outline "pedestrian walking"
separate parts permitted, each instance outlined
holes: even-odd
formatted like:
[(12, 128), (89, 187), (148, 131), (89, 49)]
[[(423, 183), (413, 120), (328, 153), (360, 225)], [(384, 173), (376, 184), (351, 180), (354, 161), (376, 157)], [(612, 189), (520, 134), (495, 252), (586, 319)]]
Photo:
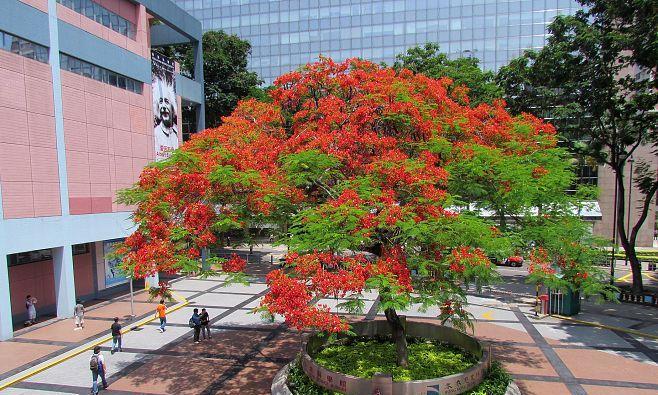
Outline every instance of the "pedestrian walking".
[(200, 316), (198, 312), (198, 308), (194, 308), (192, 317), (190, 318), (189, 322), (189, 326), (194, 329), (194, 343), (199, 343), (199, 338), (200, 334), (201, 324)]
[(37, 298), (34, 297), (30, 295), (26, 296), (25, 304), (27, 312), (28, 317), (28, 321), (26, 323), (27, 326), (36, 324), (37, 320), (36, 319), (37, 314), (36, 311), (36, 305), (38, 301)]
[(156, 317), (158, 317), (160, 321), (160, 325), (159, 330), (162, 334), (166, 329), (165, 327), (166, 323), (166, 308), (165, 301), (163, 300), (162, 299), (156, 308)]
[(100, 377), (103, 385), (103, 389), (106, 389), (108, 386), (105, 375), (106, 371), (106, 367), (105, 363), (101, 350), (100, 345), (93, 348), (93, 353), (90, 359), (89, 365), (92, 373), (92, 386), (91, 393), (95, 395), (99, 394), (98, 379)]
[(200, 316), (201, 330), (202, 336), (203, 334), (203, 339), (206, 339), (206, 333), (209, 340), (211, 338), (209, 326), (209, 315), (205, 308), (202, 308)]
[(111, 326), (112, 341), (112, 345), (111, 352), (112, 354), (118, 350), (120, 353), (122, 350), (122, 336), (121, 331), (122, 327), (119, 323), (119, 318), (115, 316), (114, 322)]
[(84, 307), (80, 300), (78, 299), (74, 308), (74, 316), (76, 328), (74, 329), (77, 330), (84, 329)]

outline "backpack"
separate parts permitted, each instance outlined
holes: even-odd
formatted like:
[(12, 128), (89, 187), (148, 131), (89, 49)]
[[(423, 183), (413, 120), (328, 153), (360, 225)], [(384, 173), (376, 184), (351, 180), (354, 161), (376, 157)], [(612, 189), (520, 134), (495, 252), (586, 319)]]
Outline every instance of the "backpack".
[(189, 326), (190, 328), (194, 328), (195, 326), (195, 324), (193, 318), (190, 318), (189, 322)]
[(98, 356), (99, 355), (95, 354), (91, 357), (90, 362), (90, 370), (93, 371), (97, 371), (99, 367), (99, 361)]

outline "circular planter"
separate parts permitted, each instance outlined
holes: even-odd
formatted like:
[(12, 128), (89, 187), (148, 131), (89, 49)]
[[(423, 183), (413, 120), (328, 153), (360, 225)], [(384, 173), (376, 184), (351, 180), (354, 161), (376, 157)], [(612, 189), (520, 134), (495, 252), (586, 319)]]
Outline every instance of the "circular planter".
[[(463, 372), (435, 379), (394, 382), (389, 374), (376, 375), (372, 378), (361, 378), (331, 371), (317, 364), (311, 356), (317, 354), (328, 338), (315, 335), (310, 337), (302, 349), (301, 358), (302, 368), (311, 380), (322, 387), (350, 395), (377, 394), (383, 395), (454, 394), (459, 394), (479, 385), (486, 376), (491, 362), (491, 352), (489, 348), (483, 348), (476, 339), (454, 329), (430, 322), (421, 322), (407, 321), (406, 326), (407, 336), (438, 340), (458, 346), (478, 357), (478, 362), (470, 368)], [(389, 324), (381, 319), (374, 321), (363, 321), (352, 324), (352, 331), (361, 336), (390, 335)]]
[[(278, 371), (273, 381), (271, 388), (271, 395), (293, 395), (287, 385), (287, 380), (290, 368), (298, 361), (294, 360), (286, 365)], [(505, 395), (522, 395), (520, 390), (514, 381), (511, 381), (508, 385), (506, 389)]]

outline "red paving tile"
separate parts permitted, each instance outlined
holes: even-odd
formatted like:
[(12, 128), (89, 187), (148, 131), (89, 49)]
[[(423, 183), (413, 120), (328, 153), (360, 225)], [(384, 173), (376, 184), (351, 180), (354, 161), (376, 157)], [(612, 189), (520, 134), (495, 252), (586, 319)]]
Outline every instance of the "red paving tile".
[(268, 335), (268, 333), (259, 331), (222, 330), (211, 332), (211, 340), (204, 340), (198, 345), (194, 344), (190, 335), (189, 341), (181, 342), (168, 349), (174, 352), (183, 352), (181, 353), (196, 352), (199, 348), (204, 352), (212, 354), (226, 354), (227, 356), (235, 358), (243, 356), (246, 352), (256, 345)]
[(63, 347), (59, 346), (38, 344), (34, 344), (11, 342), (0, 342), (0, 371), (0, 375), (35, 360), (62, 349)]
[(266, 347), (261, 350), (260, 354), (267, 357), (285, 358), (292, 360), (300, 351), (301, 346), (300, 341), (300, 335), (295, 332), (286, 332), (280, 334), (274, 339), (268, 343)]
[(102, 333), (109, 333), (111, 322), (107, 321), (91, 320), (86, 320), (84, 330), (74, 330), (75, 326), (75, 321), (71, 318), (55, 322), (46, 326), (42, 327), (21, 335), (17, 338), (26, 339), (35, 339), (53, 341), (80, 342), (92, 336), (98, 335)]
[(500, 342), (533, 343), (535, 342), (531, 338), (526, 332), (509, 328), (491, 323), (479, 322), (475, 322), (475, 336), (479, 339), (492, 342)]
[(197, 395), (223, 374), (231, 365), (228, 361), (212, 359), (201, 359), (193, 357), (177, 357), (161, 356), (153, 359), (129, 374), (113, 383), (110, 389), (121, 391), (127, 391), (144, 394), (168, 394)]
[(272, 380), (276, 374), (283, 366), (283, 364), (279, 364), (264, 362), (252, 362), (247, 364), (236, 376), (222, 383), (221, 389), (214, 393), (225, 395), (246, 395), (269, 394), (271, 389)]
[(557, 374), (546, 358), (543, 353), (538, 347), (530, 346), (521, 346), (499, 345), (494, 344), (492, 347), (494, 360), (500, 361), (509, 372), (515, 374), (524, 374), (548, 376), (557, 376)]
[(605, 380), (612, 380), (630, 382), (638, 382), (658, 384), (658, 366), (653, 365), (636, 361), (617, 355), (595, 350), (579, 349), (554, 349), (576, 378), (583, 378)]
[(516, 382), (523, 395), (570, 395), (571, 393), (568, 389), (565, 384), (561, 383), (552, 382), (536, 381), (520, 380)]
[(588, 394), (593, 395), (621, 395), (619, 394), (628, 395), (656, 395), (656, 390), (640, 389), (621, 387), (602, 386), (584, 385), (581, 387), (583, 387)]

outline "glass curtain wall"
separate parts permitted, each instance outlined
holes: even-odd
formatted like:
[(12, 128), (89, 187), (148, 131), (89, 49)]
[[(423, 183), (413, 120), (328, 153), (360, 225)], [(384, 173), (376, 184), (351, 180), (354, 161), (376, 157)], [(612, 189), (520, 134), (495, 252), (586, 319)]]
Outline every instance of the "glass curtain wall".
[(496, 70), (526, 49), (543, 47), (546, 39), (546, 26), (557, 15), (574, 13), (580, 8), (576, 0), (173, 0), (180, 6), (202, 22), (204, 30), (225, 30), (251, 42), (253, 48), (249, 64), (250, 69), (257, 72), (268, 85), (279, 75), (315, 60), (321, 54), (340, 60), (352, 57), (360, 57), (377, 62), (392, 63), (395, 56), (410, 47), (427, 42), (438, 42), (443, 50), (452, 57), (471, 56), (479, 58), (485, 69)]

